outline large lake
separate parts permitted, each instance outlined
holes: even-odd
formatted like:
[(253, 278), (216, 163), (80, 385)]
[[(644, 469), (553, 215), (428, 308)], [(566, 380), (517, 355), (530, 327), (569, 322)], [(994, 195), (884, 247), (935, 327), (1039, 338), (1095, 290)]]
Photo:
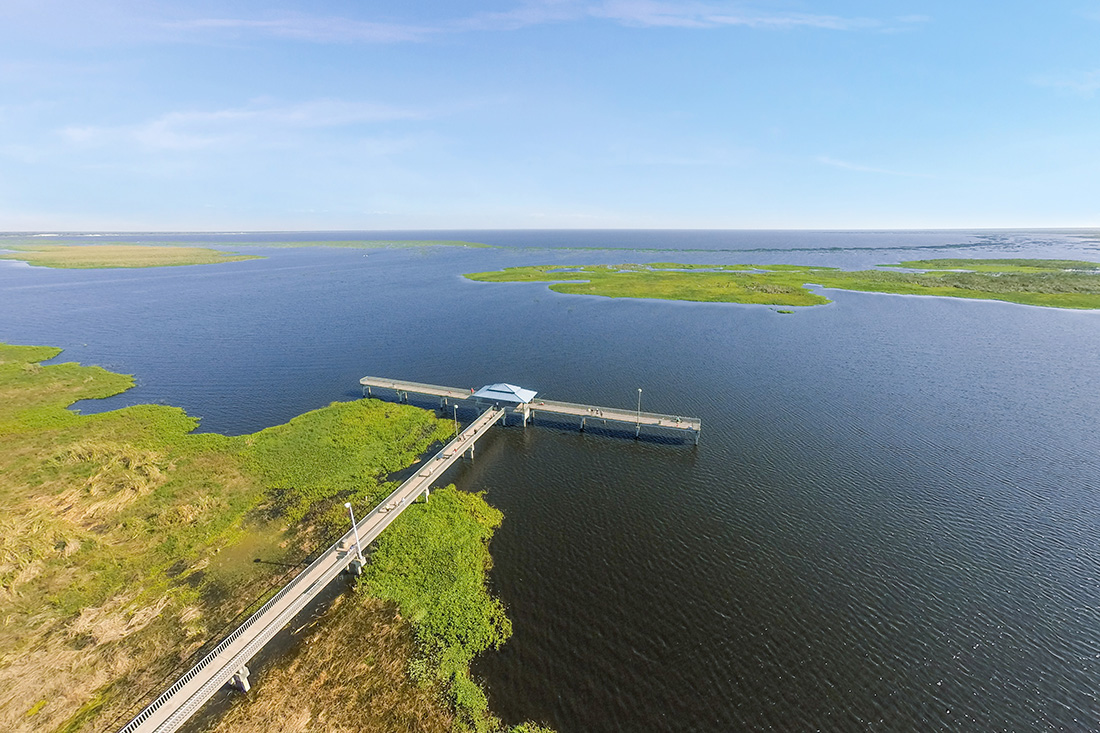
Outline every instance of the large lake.
[(177, 405), (202, 418), (202, 430), (242, 434), (337, 400), (358, 398), (358, 379), (365, 374), (466, 387), (506, 380), (557, 399), (633, 408), (641, 387), (642, 409), (703, 418), (701, 445), (549, 423), (497, 429), (480, 443), (477, 457), (449, 474), (462, 490), (483, 492), (507, 517), (493, 542), (493, 584), (514, 622), (514, 638), (475, 665), (497, 712), (510, 722), (539, 718), (565, 733), (620, 731), (948, 731), (1096, 730), (1100, 723), (1100, 314), (990, 302), (826, 291), (835, 303), (780, 315), (773, 307), (559, 296), (542, 285), (466, 282), (460, 274), (515, 265), (677, 261), (715, 263), (805, 263), (854, 268), (931, 257), (1040, 257), (1100, 260), (1100, 244), (1078, 232), (498, 232), (146, 235), (127, 240), (199, 242), (232, 250), (233, 242), (368, 238), (459, 239), (501, 245), (499, 249), (412, 248), (387, 250), (251, 248), (269, 258), (221, 265), (141, 270), (53, 270), (0, 261), (0, 341), (64, 346), (62, 358), (137, 375), (137, 388), (84, 411), (152, 401)]

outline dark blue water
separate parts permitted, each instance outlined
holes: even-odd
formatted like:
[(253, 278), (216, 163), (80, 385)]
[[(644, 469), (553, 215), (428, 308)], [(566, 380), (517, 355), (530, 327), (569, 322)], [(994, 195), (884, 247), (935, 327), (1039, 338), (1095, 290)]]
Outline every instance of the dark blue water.
[[(357, 378), (369, 373), (466, 387), (507, 380), (559, 399), (632, 407), (640, 386), (644, 409), (703, 417), (700, 446), (551, 426), (501, 429), (485, 439), (475, 461), (453, 474), (461, 489), (483, 491), (507, 516), (493, 543), (493, 582), (515, 624), (512, 641), (476, 664), (496, 710), (507, 720), (542, 719), (565, 733), (582, 731), (877, 730), (1094, 730), (1100, 724), (1100, 456), (1100, 315), (998, 303), (829, 291), (835, 303), (782, 315), (767, 307), (555, 295), (542, 284), (473, 284), (459, 274), (521, 264), (651, 261), (801, 263), (857, 267), (928, 257), (1067, 257), (1100, 260), (1100, 246), (1076, 232), (402, 232), (401, 238), (478, 240), (504, 248), (391, 250), (259, 249), (270, 259), (211, 266), (132, 271), (62, 271), (0, 262), (0, 340), (64, 346), (66, 358), (137, 375), (137, 388), (103, 403), (169, 402), (203, 418), (202, 429), (240, 434), (283, 421), (303, 411), (358, 395)], [(386, 232), (291, 235), (147, 235), (146, 241), (206, 241), (218, 246), (299, 239), (398, 238)], [(633, 248), (630, 252), (588, 251), (586, 247)], [(658, 252), (664, 246), (706, 251)]]

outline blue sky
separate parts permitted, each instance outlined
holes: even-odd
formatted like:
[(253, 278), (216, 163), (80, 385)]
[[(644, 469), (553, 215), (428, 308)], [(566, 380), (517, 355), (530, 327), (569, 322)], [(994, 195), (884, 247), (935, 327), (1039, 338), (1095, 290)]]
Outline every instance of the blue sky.
[(833, 228), (1086, 227), (1100, 224), (1100, 0), (1064, 2), (691, 2), (576, 0), (381, 3), (368, 0), (315, 2), (103, 0), (1, 0), (0, 5), (0, 230), (125, 230), (535, 228)]

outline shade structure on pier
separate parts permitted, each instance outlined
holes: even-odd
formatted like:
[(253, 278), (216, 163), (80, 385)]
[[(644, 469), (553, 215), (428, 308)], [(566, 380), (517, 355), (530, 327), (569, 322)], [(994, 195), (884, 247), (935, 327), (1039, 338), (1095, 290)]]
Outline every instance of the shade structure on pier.
[(531, 390), (505, 383), (498, 383), (485, 386), (478, 390), (471, 396), (476, 399), (515, 404), (524, 404), (529, 402), (537, 395), (536, 391)]

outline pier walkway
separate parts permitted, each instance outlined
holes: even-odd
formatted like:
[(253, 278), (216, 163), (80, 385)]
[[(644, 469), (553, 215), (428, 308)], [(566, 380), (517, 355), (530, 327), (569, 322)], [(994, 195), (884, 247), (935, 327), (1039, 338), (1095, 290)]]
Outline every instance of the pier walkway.
[(582, 430), (587, 420), (597, 420), (633, 424), (640, 426), (665, 428), (694, 432), (697, 441), (701, 426), (701, 420), (697, 418), (634, 411), (617, 408), (601, 407), (550, 400), (538, 400), (530, 403), (530, 411), (579, 417), (582, 422)]
[(247, 664), (260, 649), (338, 575), (349, 567), (357, 573), (364, 562), (359, 548), (370, 543), (422, 494), (427, 498), (434, 481), (467, 451), (472, 456), (475, 442), (506, 413), (501, 408), (490, 408), (476, 419), (432, 458), (420, 464), (415, 473), (273, 597), (122, 729), (119, 733), (173, 733), (221, 688), (228, 683), (246, 692), (249, 687)]
[(450, 387), (367, 376), (360, 380), (364, 395), (373, 396), (373, 389), (385, 389), (394, 391), (400, 399), (407, 401), (409, 393), (439, 397), (441, 406), (451, 401), (499, 405), (502, 400), (495, 396), (490, 397), (485, 395), (506, 395), (509, 391), (499, 388), (510, 388), (517, 396), (506, 403), (507, 409), (521, 416), (524, 426), (538, 413), (544, 413), (579, 418), (580, 429), (584, 430), (588, 422), (593, 420), (634, 425), (636, 438), (643, 427), (658, 428), (691, 433), (697, 445), (701, 429), (701, 418), (645, 412), (635, 410), (539, 399), (534, 397), (537, 393), (510, 385), (491, 385), (476, 391)]
[(392, 390), (397, 393), (398, 397), (407, 400), (409, 393), (429, 395), (445, 399), (464, 400), (472, 394), (472, 390), (465, 390), (457, 388), (427, 384), (409, 381), (364, 377), (360, 381), (366, 395), (370, 395), (372, 387)]

